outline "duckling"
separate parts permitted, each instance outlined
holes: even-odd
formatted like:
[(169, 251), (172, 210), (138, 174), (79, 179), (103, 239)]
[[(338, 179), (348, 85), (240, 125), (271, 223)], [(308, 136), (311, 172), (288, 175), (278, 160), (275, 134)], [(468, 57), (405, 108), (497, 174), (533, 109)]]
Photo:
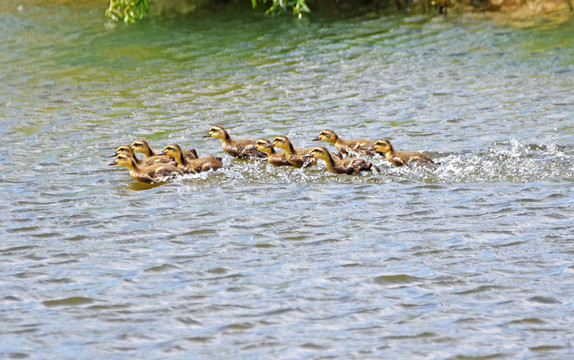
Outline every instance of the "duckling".
[(291, 166), (291, 164), (286, 158), (285, 152), (279, 152), (275, 150), (270, 140), (266, 139), (258, 139), (252, 147), (260, 151), (264, 152), (268, 155), (267, 160), (271, 165), (276, 166)]
[(195, 159), (189, 160), (184, 157), (180, 146), (176, 144), (169, 144), (164, 149), (164, 153), (172, 157), (176, 160), (179, 169), (180, 169), (187, 173), (197, 173), (206, 171), (211, 170), (215, 170), (219, 169), (223, 167), (222, 159), (217, 156), (208, 156)]
[(156, 163), (145, 166), (137, 164), (134, 158), (126, 154), (118, 154), (115, 161), (109, 164), (110, 166), (115, 165), (121, 165), (127, 167), (130, 172), (130, 176), (134, 179), (141, 182), (150, 183), (163, 182), (183, 174), (184, 172), (171, 164), (161, 163)]
[(221, 126), (216, 125), (211, 127), (207, 135), (202, 136), (203, 138), (212, 137), (217, 138), (222, 140), (222, 147), (225, 152), (232, 156), (242, 159), (252, 159), (254, 158), (263, 159), (267, 158), (267, 154), (255, 148), (247, 148), (250, 146), (255, 144), (255, 140), (251, 139), (244, 139), (238, 140), (232, 139), (227, 130)]
[(377, 167), (364, 159), (356, 158), (338, 159), (331, 154), (325, 147), (315, 147), (309, 153), (304, 156), (309, 157), (313, 157), (316, 159), (320, 159), (325, 161), (327, 169), (336, 174), (357, 174), (362, 171), (380, 171)]
[(175, 163), (175, 159), (168, 156), (159, 155), (155, 155), (141, 159), (137, 158), (132, 148), (128, 145), (121, 145), (116, 150), (116, 152), (109, 157), (115, 157), (119, 154), (126, 154), (133, 158), (137, 165), (143, 166), (147, 166), (156, 163)]
[(366, 139), (344, 140), (339, 137), (333, 130), (323, 130), (317, 138), (313, 139), (313, 141), (323, 141), (333, 143), (338, 150), (342, 153), (346, 154), (350, 152), (365, 155), (371, 155), (375, 153), (374, 146), (374, 142), (370, 140)]
[(267, 145), (268, 148), (274, 146), (284, 150), (287, 161), (292, 165), (299, 168), (303, 167), (305, 165), (311, 165), (315, 164), (315, 160), (311, 158), (306, 158), (303, 156), (313, 149), (311, 148), (295, 148), (292, 144), (288, 137), (281, 135), (274, 138), (272, 144)]
[[(139, 139), (132, 143), (132, 149), (137, 153), (141, 153), (148, 157), (154, 156), (158, 156), (169, 157), (166, 155), (161, 155), (153, 150), (147, 141), (143, 139)], [(184, 150), (183, 153), (187, 160), (192, 160), (198, 158), (197, 153), (195, 149), (188, 150)]]
[(389, 162), (396, 166), (406, 165), (412, 162), (417, 162), (425, 165), (429, 165), (434, 164), (433, 160), (425, 155), (419, 152), (413, 151), (395, 151), (389, 140), (385, 139), (381, 140), (377, 140), (375, 143), (375, 148), (378, 153), (382, 153)]

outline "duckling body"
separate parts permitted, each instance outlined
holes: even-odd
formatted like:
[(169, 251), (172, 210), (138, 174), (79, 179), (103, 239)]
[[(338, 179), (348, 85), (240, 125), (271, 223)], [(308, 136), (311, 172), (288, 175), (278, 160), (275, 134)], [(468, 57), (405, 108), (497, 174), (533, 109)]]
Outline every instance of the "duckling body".
[[(151, 157), (168, 157), (170, 156), (160, 154), (153, 150), (147, 141), (143, 139), (140, 139), (133, 142), (131, 146), (134, 152), (145, 154), (146, 158)], [(190, 150), (183, 150), (184, 157), (189, 160), (197, 159), (198, 157), (194, 148)]]
[(138, 165), (133, 157), (126, 154), (118, 154), (115, 161), (108, 165), (119, 165), (127, 167), (130, 172), (130, 176), (134, 179), (141, 182), (150, 183), (163, 182), (183, 174), (183, 171), (171, 164), (165, 163), (155, 163), (148, 165)]
[(271, 141), (267, 139), (260, 139), (255, 142), (254, 148), (267, 154), (267, 160), (271, 165), (276, 166), (291, 166), (291, 164), (286, 158), (285, 152), (279, 152), (275, 150), (273, 146)]
[(207, 134), (202, 137), (214, 137), (222, 140), (222, 149), (230, 155), (242, 159), (263, 159), (267, 158), (267, 154), (254, 148), (255, 143), (255, 139), (232, 139), (227, 130), (221, 126), (212, 126)]
[(317, 138), (313, 139), (313, 141), (323, 141), (333, 143), (338, 150), (342, 153), (346, 154), (350, 152), (365, 155), (371, 155), (375, 153), (374, 146), (375, 142), (365, 139), (344, 140), (337, 135), (333, 130), (323, 130)]
[(316, 147), (311, 150), (311, 152), (305, 156), (317, 158), (325, 161), (328, 170), (336, 174), (357, 174), (363, 171), (379, 171), (379, 169), (364, 159), (356, 158), (339, 159), (335, 157), (324, 147)]
[(290, 141), (286, 136), (281, 135), (274, 138), (272, 144), (267, 146), (274, 146), (283, 149), (285, 154), (286, 159), (291, 165), (299, 168), (315, 164), (314, 159), (308, 157), (304, 157), (304, 155), (310, 152), (313, 148), (295, 148)]
[(156, 163), (175, 163), (175, 159), (168, 156), (157, 155), (153, 155), (142, 159), (137, 158), (131, 146), (127, 145), (122, 145), (117, 148), (115, 153), (109, 156), (111, 157), (115, 157), (120, 154), (124, 154), (128, 155), (134, 159), (137, 165), (142, 166), (147, 166)]
[(219, 169), (223, 167), (222, 159), (217, 156), (210, 156), (202, 157), (190, 160), (183, 156), (183, 152), (180, 146), (176, 144), (169, 144), (164, 149), (164, 153), (174, 158), (177, 163), (179, 169), (180, 169), (186, 173), (198, 173), (210, 170), (215, 170)]
[(425, 155), (419, 152), (413, 151), (396, 151), (393, 147), (389, 140), (384, 139), (382, 140), (377, 140), (375, 144), (375, 148), (377, 152), (384, 154), (385, 158), (391, 163), (396, 166), (400, 166), (407, 165), (412, 162), (417, 162), (424, 165), (429, 165), (434, 164), (433, 160)]

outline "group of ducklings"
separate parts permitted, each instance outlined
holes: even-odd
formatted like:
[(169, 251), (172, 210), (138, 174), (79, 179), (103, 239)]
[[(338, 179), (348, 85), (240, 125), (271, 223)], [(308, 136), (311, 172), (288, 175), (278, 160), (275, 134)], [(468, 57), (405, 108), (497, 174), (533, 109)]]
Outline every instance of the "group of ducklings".
[[(242, 159), (256, 159), (267, 160), (272, 166), (293, 166), (299, 168), (314, 165), (317, 159), (323, 160), (328, 170), (337, 174), (356, 174), (367, 171), (380, 171), (377, 167), (367, 160), (357, 157), (344, 157), (350, 154), (365, 155), (381, 154), (391, 163), (396, 166), (400, 166), (415, 162), (426, 165), (434, 164), (433, 160), (420, 152), (412, 151), (395, 151), (389, 140), (384, 139), (375, 141), (365, 139), (343, 140), (332, 130), (324, 130), (312, 141), (322, 141), (334, 144), (338, 152), (333, 154), (326, 147), (320, 146), (304, 148), (295, 148), (288, 137), (281, 135), (276, 137), (271, 141), (267, 139), (233, 139), (225, 128), (221, 126), (212, 126), (204, 137), (212, 137), (222, 140), (222, 149), (231, 156)], [(116, 160), (109, 165), (121, 165), (129, 168), (131, 177), (141, 182), (152, 183), (165, 181), (179, 175), (215, 170), (223, 167), (222, 158), (218, 156), (211, 156), (199, 157), (195, 149), (184, 150), (177, 144), (166, 145), (162, 152), (154, 152), (147, 141), (141, 139), (133, 142), (131, 146), (127, 145), (119, 146), (113, 156)], [(141, 153), (146, 157), (142, 159), (137, 157), (135, 153)], [(283, 149), (279, 152), (274, 148)]]
[[(152, 183), (161, 182), (183, 174), (194, 173), (198, 173), (210, 170), (217, 170), (223, 166), (222, 158), (217, 156), (211, 156), (199, 157), (195, 149), (187, 150), (182, 150), (178, 144), (172, 144), (165, 146), (164, 150), (159, 153), (154, 151), (146, 140), (141, 139), (133, 142), (132, 145), (122, 145), (117, 148), (115, 153), (110, 156), (116, 159), (109, 165), (122, 165), (129, 169), (131, 177), (136, 180), (147, 183)], [(144, 154), (145, 158), (141, 159), (137, 157), (135, 153), (140, 153)]]

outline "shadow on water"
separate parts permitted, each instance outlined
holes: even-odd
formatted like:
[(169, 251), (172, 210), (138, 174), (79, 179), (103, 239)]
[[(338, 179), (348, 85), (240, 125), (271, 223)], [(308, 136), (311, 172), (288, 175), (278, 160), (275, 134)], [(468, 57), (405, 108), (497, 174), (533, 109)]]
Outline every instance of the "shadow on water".
[(166, 184), (166, 182), (161, 182), (149, 184), (147, 183), (137, 181), (133, 180), (135, 181), (130, 183), (126, 185), (121, 186), (123, 187), (125, 186), (127, 189), (135, 191), (147, 190), (155, 188), (160, 186)]

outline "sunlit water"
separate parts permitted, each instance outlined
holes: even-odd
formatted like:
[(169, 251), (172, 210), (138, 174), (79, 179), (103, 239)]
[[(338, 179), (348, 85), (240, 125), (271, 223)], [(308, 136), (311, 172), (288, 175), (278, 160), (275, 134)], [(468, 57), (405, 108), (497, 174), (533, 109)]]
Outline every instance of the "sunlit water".
[[(574, 352), (574, 22), (556, 25), (543, 21), (523, 29), (498, 25), (483, 15), (415, 16), (390, 15), (346, 20), (268, 18), (236, 13), (148, 20), (128, 26), (107, 23), (99, 4), (45, 6), (42, 1), (0, 4), (0, 112), (1, 116), (0, 187), (1, 214), (0, 275), (0, 357), (42, 359), (343, 358), (424, 359), (567, 359)], [(274, 168), (263, 162), (234, 160), (222, 152), (219, 140), (202, 138), (212, 124), (223, 124), (237, 137), (289, 136), (297, 146), (309, 146), (321, 130), (329, 127), (347, 138), (390, 138), (398, 149), (425, 151), (441, 165), (392, 168), (381, 156), (370, 159), (381, 168), (381, 174), (352, 176), (330, 174), (322, 165), (308, 169)], [(127, 169), (107, 166), (116, 147), (146, 137), (158, 150), (170, 142), (196, 148), (200, 155), (215, 154), (225, 158), (225, 170), (183, 177), (163, 186), (143, 186), (130, 179)]]

